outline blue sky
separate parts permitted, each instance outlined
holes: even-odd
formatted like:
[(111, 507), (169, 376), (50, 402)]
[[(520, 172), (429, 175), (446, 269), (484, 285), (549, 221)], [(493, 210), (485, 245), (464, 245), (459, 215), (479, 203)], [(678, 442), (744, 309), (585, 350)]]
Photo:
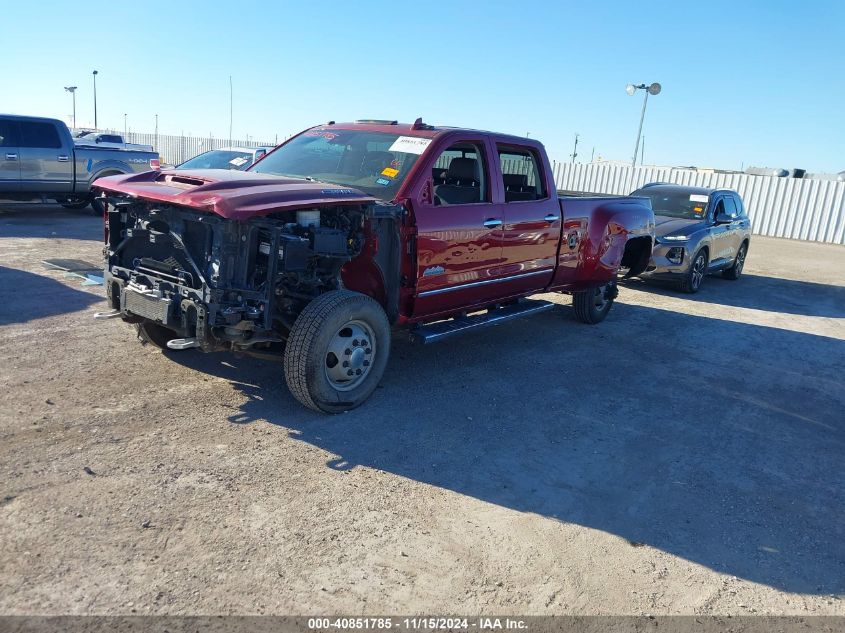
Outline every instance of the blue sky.
[(644, 130), (646, 163), (739, 169), (741, 165), (800, 167), (815, 171), (845, 170), (845, 4), (842, 0), (733, 2), (495, 2), (231, 2), (87, 2), (69, 11), (67, 2), (4, 2), (4, 46), (0, 111), (68, 118), (72, 99), (62, 86), (77, 85), (77, 121), (93, 121), (92, 69), (98, 69), (98, 118), (101, 125), (122, 129), (124, 112), (133, 131), (153, 131), (156, 112), (162, 133), (228, 136), (230, 74), (234, 85), (234, 136), (272, 140), (331, 119), (386, 118), (489, 129), (536, 137), (545, 143), (553, 159), (568, 160), (575, 132), (581, 135), (578, 160), (589, 161), (592, 150), (605, 159), (631, 160), (643, 93), (627, 97), (625, 84), (660, 81), (664, 92), (649, 100)]

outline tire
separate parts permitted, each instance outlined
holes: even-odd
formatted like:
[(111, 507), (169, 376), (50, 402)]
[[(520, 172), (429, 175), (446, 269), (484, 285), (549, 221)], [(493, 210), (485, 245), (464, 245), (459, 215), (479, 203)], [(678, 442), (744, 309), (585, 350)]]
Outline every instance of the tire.
[(699, 290), (707, 273), (708, 256), (706, 251), (700, 250), (693, 256), (691, 265), (680, 284), (680, 289), (684, 292), (691, 294), (697, 293)]
[(574, 315), (577, 321), (588, 324), (596, 324), (604, 320), (609, 312), (612, 306), (617, 293), (615, 284), (607, 284), (586, 290), (573, 293), (573, 301)]
[(739, 250), (732, 266), (722, 272), (723, 278), (731, 280), (737, 280), (741, 275), (744, 267), (744, 263), (747, 255), (748, 246), (748, 242), (743, 242)]
[(365, 295), (345, 290), (337, 290), (321, 295), (308, 304), (295, 321), (286, 345), (284, 357), (284, 373), (287, 384), (292, 394), (302, 405), (318, 412), (338, 413), (352, 409), (362, 404), (377, 387), (385, 371), (390, 351), (391, 330), (386, 314), (376, 301)]
[(162, 350), (175, 351), (181, 350), (172, 350), (167, 347), (167, 342), (178, 337), (175, 332), (156, 323), (145, 321), (136, 325), (138, 338), (143, 345), (150, 344)]

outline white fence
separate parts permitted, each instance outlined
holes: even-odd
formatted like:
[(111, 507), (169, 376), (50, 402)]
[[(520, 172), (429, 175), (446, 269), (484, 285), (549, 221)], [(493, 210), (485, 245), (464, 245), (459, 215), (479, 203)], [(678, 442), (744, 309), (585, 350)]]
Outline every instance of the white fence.
[(832, 243), (845, 245), (845, 182), (727, 173), (712, 173), (667, 168), (631, 167), (590, 163), (554, 163), (553, 168), (557, 188), (563, 190), (625, 195), (649, 182), (665, 182), (712, 188), (726, 188), (735, 190), (741, 195), (752, 223), (753, 234)]

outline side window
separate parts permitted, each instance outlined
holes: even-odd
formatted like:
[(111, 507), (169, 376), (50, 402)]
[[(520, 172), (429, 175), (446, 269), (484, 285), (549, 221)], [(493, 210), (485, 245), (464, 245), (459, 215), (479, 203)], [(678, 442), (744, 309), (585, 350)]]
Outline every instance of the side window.
[(17, 147), (18, 145), (16, 130), (16, 124), (12, 121), (6, 121), (0, 120), (0, 147)]
[(724, 196), (723, 200), (724, 202), (725, 211), (729, 217), (734, 218), (738, 217), (738, 210), (734, 198), (731, 196)]
[(120, 136), (112, 135), (104, 135), (100, 138), (102, 142), (115, 143), (122, 143), (122, 139)]
[(531, 149), (497, 145), (505, 194), (505, 202), (530, 201), (544, 199), (548, 196), (546, 191), (540, 168), (540, 161), (535, 151)]
[(20, 123), (21, 137), (20, 147), (39, 148), (61, 148), (62, 146), (60, 139), (55, 127), (52, 123), (42, 122), (23, 121)]
[(473, 143), (458, 143), (445, 150), (437, 159), (432, 170), (434, 189), (434, 205), (474, 204), (489, 201), (487, 170), (483, 156), (483, 148)]
[(713, 214), (710, 220), (714, 222), (717, 216), (721, 213), (725, 212), (724, 202), (724, 198), (718, 200), (713, 209)]
[(745, 209), (741, 198), (737, 194), (734, 198), (736, 204), (737, 210), (737, 217), (742, 218), (746, 218), (747, 214)]

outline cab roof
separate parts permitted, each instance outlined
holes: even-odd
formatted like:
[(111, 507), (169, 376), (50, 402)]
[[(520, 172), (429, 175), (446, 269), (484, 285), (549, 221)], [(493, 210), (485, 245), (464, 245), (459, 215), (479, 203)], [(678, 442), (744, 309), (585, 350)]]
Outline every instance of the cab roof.
[(423, 123), (421, 118), (413, 123), (403, 123), (393, 120), (382, 120), (368, 119), (337, 123), (332, 121), (322, 125), (315, 126), (309, 129), (329, 130), (333, 129), (352, 130), (360, 130), (426, 138), (433, 138), (450, 133), (458, 133), (465, 132), (487, 136), (492, 136), (506, 141), (511, 140), (518, 144), (541, 145), (536, 139), (521, 137), (504, 133), (468, 128), (445, 126), (436, 126)]

